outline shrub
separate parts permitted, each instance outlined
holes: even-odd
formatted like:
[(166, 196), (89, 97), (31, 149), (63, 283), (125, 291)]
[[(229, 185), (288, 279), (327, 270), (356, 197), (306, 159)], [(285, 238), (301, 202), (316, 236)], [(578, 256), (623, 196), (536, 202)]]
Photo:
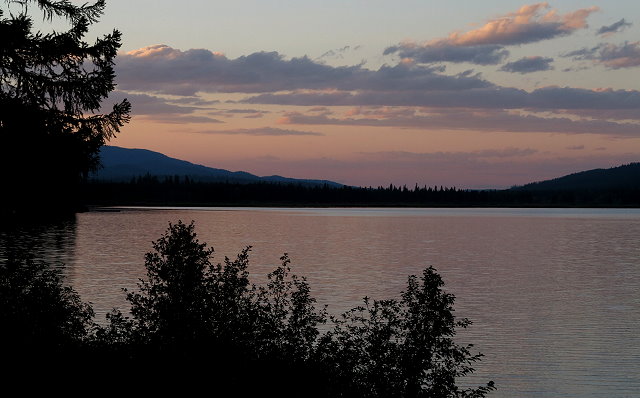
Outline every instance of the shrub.
[(53, 363), (74, 357), (84, 346), (93, 327), (92, 321), (94, 313), (90, 305), (82, 302), (78, 294), (71, 287), (63, 285), (59, 273), (51, 269), (42, 262), (37, 262), (22, 255), (8, 257), (10, 258), (0, 261), (0, 337), (4, 361), (12, 360), (34, 364)]
[(460, 388), (457, 384), (459, 378), (474, 372), (472, 365), (481, 359), (482, 355), (470, 353), (471, 345), (462, 346), (455, 343), (456, 328), (466, 328), (471, 322), (466, 319), (456, 320), (453, 314), (454, 295), (442, 291), (443, 280), (433, 267), (425, 269), (421, 278), (409, 276), (407, 289), (399, 300), (371, 300), (365, 296), (364, 306), (357, 307), (345, 313), (339, 318), (331, 318), (335, 326), (321, 338), (317, 351), (317, 360), (324, 365), (329, 381), (329, 396), (365, 397), (482, 397), (495, 388), (493, 382), (476, 388)]
[(96, 334), (104, 347), (116, 348), (127, 354), (128, 359), (145, 360), (146, 368), (175, 378), (179, 373), (209, 378), (215, 374), (216, 388), (233, 387), (235, 394), (276, 392), (281, 396), (376, 397), (483, 397), (494, 388), (493, 383), (473, 388), (458, 387), (459, 379), (473, 372), (473, 364), (481, 359), (482, 354), (471, 354), (470, 347), (455, 344), (456, 328), (465, 328), (471, 323), (466, 319), (457, 320), (453, 314), (454, 296), (441, 290), (445, 283), (433, 267), (426, 268), (421, 278), (410, 276), (406, 290), (399, 299), (373, 301), (366, 297), (363, 305), (331, 319), (332, 328), (321, 336), (317, 326), (327, 321), (326, 310), (318, 310), (306, 279), (291, 274), (289, 258), (285, 253), (279, 266), (269, 275), (265, 286), (250, 284), (248, 268), (250, 247), (245, 248), (233, 261), (228, 258), (214, 265), (211, 261), (214, 250), (197, 240), (193, 222), (189, 225), (180, 222), (169, 225), (168, 231), (153, 244), (154, 251), (145, 255), (147, 277), (138, 284), (138, 292), (127, 292), (127, 299), (131, 304), (131, 319), (116, 311), (109, 316), (110, 324)]

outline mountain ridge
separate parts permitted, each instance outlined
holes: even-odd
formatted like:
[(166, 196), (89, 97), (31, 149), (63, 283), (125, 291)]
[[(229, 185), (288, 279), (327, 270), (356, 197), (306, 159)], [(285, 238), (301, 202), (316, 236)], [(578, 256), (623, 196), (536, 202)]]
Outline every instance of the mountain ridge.
[[(116, 146), (102, 146), (100, 153), (102, 168), (90, 175), (90, 179), (97, 181), (126, 182), (136, 178), (148, 175), (160, 178), (177, 176), (182, 177), (188, 176), (191, 180), (199, 182), (214, 182), (246, 184), (259, 182), (268, 183), (298, 184), (311, 186), (326, 185), (333, 187), (343, 187), (343, 184), (328, 180), (304, 179), (289, 178), (277, 175), (267, 176), (259, 176), (243, 171), (232, 171), (210, 167), (170, 157), (164, 154), (146, 149), (132, 148), (124, 148)], [(640, 190), (640, 162), (634, 162), (606, 169), (600, 168), (582, 171), (555, 178), (515, 186), (505, 191), (570, 191), (630, 189)]]
[(183, 177), (187, 176), (194, 181), (205, 182), (254, 183), (258, 182), (271, 183), (288, 183), (306, 185), (327, 185), (341, 188), (343, 184), (328, 180), (304, 179), (289, 178), (277, 175), (267, 176), (259, 176), (243, 171), (233, 171), (205, 166), (170, 157), (162, 153), (140, 148), (124, 148), (116, 146), (103, 146), (100, 151), (101, 167), (89, 176), (91, 180), (116, 182), (129, 181), (133, 178), (149, 175), (158, 177), (177, 176)]
[(640, 162), (632, 162), (634, 163), (625, 164), (607, 169), (601, 168), (582, 171), (551, 179), (525, 184), (526, 185), (512, 187), (511, 190), (519, 190), (540, 191), (544, 190), (553, 191), (586, 190), (638, 189), (640, 189)]

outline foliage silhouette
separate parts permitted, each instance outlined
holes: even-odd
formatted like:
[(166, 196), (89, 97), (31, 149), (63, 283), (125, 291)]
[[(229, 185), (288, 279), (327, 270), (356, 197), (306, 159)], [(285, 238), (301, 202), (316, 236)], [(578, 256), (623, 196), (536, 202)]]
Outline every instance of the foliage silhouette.
[[(332, 317), (333, 328), (321, 336), (318, 326), (327, 320), (326, 309), (317, 310), (306, 279), (291, 275), (290, 260), (286, 254), (281, 259), (281, 264), (269, 274), (265, 286), (250, 284), (248, 269), (250, 247), (246, 248), (232, 261), (225, 257), (224, 264), (211, 264), (212, 249), (197, 240), (193, 224), (170, 224), (167, 233), (153, 244), (155, 252), (146, 254), (147, 277), (139, 283), (137, 292), (127, 292), (127, 298), (131, 305), (131, 320), (115, 310), (110, 316), (111, 324), (99, 331), (99, 338), (109, 347), (129, 347), (128, 358), (153, 357), (152, 363), (162, 363), (174, 378), (179, 371), (216, 373), (218, 385), (248, 392), (245, 380), (252, 380), (258, 392), (264, 393), (271, 388), (282, 396), (371, 397), (399, 396), (404, 397), (482, 397), (494, 389), (493, 382), (481, 387), (462, 389), (456, 384), (458, 379), (473, 372), (472, 364), (482, 357), (470, 353), (470, 346), (459, 346), (453, 340), (456, 328), (466, 328), (470, 323), (467, 319), (456, 320), (453, 314), (454, 296), (442, 291), (443, 281), (433, 268), (426, 269), (421, 279), (412, 276), (400, 300), (372, 301), (365, 297), (365, 306), (356, 308), (338, 318)], [(274, 385), (285, 374), (289, 381)], [(181, 368), (166, 366), (176, 362), (178, 357)], [(197, 363), (197, 367), (183, 366)]]
[(453, 314), (454, 296), (441, 290), (444, 283), (433, 267), (425, 269), (421, 278), (409, 276), (407, 289), (400, 300), (371, 300), (365, 296), (364, 306), (357, 307), (332, 320), (335, 326), (320, 339), (317, 352), (320, 362), (324, 363), (329, 371), (330, 396), (385, 397), (389, 396), (406, 397), (482, 397), (496, 388), (492, 382), (476, 388), (461, 388), (456, 384), (459, 378), (469, 375), (474, 371), (472, 364), (480, 360), (483, 355), (470, 353), (471, 346), (459, 346), (453, 339), (457, 328), (466, 328), (471, 322), (467, 319), (456, 320)]
[[(101, 103), (115, 87), (113, 66), (121, 35), (117, 30), (98, 39), (91, 45), (83, 40), (91, 24), (97, 22), (105, 7), (105, 0), (99, 0), (94, 3), (77, 6), (66, 0), (7, 0), (0, 2), (6, 6), (0, 9), (0, 153), (0, 168), (5, 189), (1, 204), (3, 213), (14, 212), (36, 203), (44, 202), (43, 198), (57, 207), (70, 205), (77, 201), (77, 184), (99, 165), (98, 152), (101, 146), (116, 134), (129, 119), (130, 103), (126, 100), (114, 105), (110, 112), (101, 113)], [(41, 11), (45, 20), (64, 19), (70, 26), (66, 32), (33, 32), (33, 19), (28, 13), (32, 3)]]
[[(295, 383), (289, 383), (289, 392), (294, 390), (291, 386), (311, 379), (309, 368), (314, 343), (318, 334), (317, 325), (325, 320), (324, 311), (315, 311), (315, 301), (305, 280), (290, 274), (289, 260), (286, 255), (281, 258), (281, 264), (269, 275), (267, 286), (257, 286), (249, 282), (248, 266), (250, 247), (244, 248), (233, 261), (226, 257), (223, 264), (212, 264), (213, 250), (197, 240), (193, 224), (180, 223), (170, 224), (167, 232), (153, 244), (154, 251), (145, 255), (146, 277), (139, 282), (137, 291), (127, 293), (127, 299), (131, 304), (131, 319), (115, 309), (109, 316), (109, 324), (96, 332), (96, 344), (107, 356), (139, 364), (160, 366), (171, 377), (193, 380), (194, 375), (216, 373), (218, 384), (237, 389), (247, 389), (245, 378), (250, 377), (258, 385), (270, 385), (270, 378), (286, 369), (288, 373), (298, 374)], [(287, 390), (284, 386), (278, 386), (280, 392)]]
[(3, 359), (8, 363), (25, 363), (33, 367), (37, 365), (44, 366), (54, 363), (60, 364), (65, 359), (70, 360), (80, 354), (89, 340), (93, 327), (93, 310), (89, 304), (83, 303), (79, 295), (71, 287), (63, 285), (59, 274), (44, 263), (34, 261), (23, 256), (9, 258), (0, 262), (0, 341), (2, 345)]

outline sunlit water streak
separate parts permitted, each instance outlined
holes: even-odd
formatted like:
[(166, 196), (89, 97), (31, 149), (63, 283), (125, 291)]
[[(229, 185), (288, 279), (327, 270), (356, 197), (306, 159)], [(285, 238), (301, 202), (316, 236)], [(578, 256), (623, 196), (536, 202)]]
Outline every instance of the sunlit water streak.
[(456, 295), (457, 315), (469, 318), (475, 323), (459, 335), (460, 342), (472, 342), (485, 356), (472, 380), (482, 383), (492, 378), (500, 388), (492, 397), (640, 397), (640, 268), (640, 210), (612, 209), (273, 209), (251, 208), (169, 209), (130, 208), (117, 212), (91, 212), (78, 214), (75, 221), (48, 226), (37, 231), (26, 231), (10, 244), (28, 244), (41, 257), (64, 264), (65, 277), (85, 299), (93, 303), (99, 321), (112, 307), (128, 308), (122, 288), (135, 288), (137, 279), (144, 276), (143, 256), (171, 222), (194, 220), (199, 238), (216, 249), (215, 261), (234, 256), (245, 246), (253, 245), (249, 272), (258, 284), (287, 251), (295, 274), (306, 276), (320, 305), (327, 305), (330, 313), (337, 314), (361, 303), (365, 295), (375, 299), (397, 297), (404, 288), (408, 274), (419, 274), (427, 265), (434, 265), (443, 276), (448, 290)]

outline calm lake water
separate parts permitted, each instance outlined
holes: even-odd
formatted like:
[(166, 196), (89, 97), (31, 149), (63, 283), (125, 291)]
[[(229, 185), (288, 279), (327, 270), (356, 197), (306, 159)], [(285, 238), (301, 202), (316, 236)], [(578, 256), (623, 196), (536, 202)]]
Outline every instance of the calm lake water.
[(482, 383), (493, 379), (499, 388), (492, 397), (640, 397), (640, 209), (399, 209), (147, 208), (131, 208), (118, 211), (81, 213), (70, 221), (18, 232), (18, 237), (2, 234), (3, 246), (26, 246), (39, 256), (62, 265), (67, 281), (94, 307), (99, 321), (113, 307), (128, 309), (121, 288), (135, 288), (137, 279), (144, 276), (144, 253), (151, 251), (151, 242), (164, 233), (169, 223), (195, 221), (197, 236), (216, 250), (215, 261), (222, 262), (225, 256), (234, 257), (244, 246), (253, 245), (250, 266), (251, 278), (258, 283), (278, 264), (280, 255), (287, 252), (292, 260), (292, 272), (307, 277), (315, 297), (335, 315), (360, 304), (364, 295), (376, 299), (395, 298), (404, 289), (408, 275), (420, 273), (431, 264), (444, 276), (446, 290), (456, 295), (456, 314), (474, 321), (472, 326), (459, 334), (460, 342), (471, 343), (485, 355), (472, 380)]

